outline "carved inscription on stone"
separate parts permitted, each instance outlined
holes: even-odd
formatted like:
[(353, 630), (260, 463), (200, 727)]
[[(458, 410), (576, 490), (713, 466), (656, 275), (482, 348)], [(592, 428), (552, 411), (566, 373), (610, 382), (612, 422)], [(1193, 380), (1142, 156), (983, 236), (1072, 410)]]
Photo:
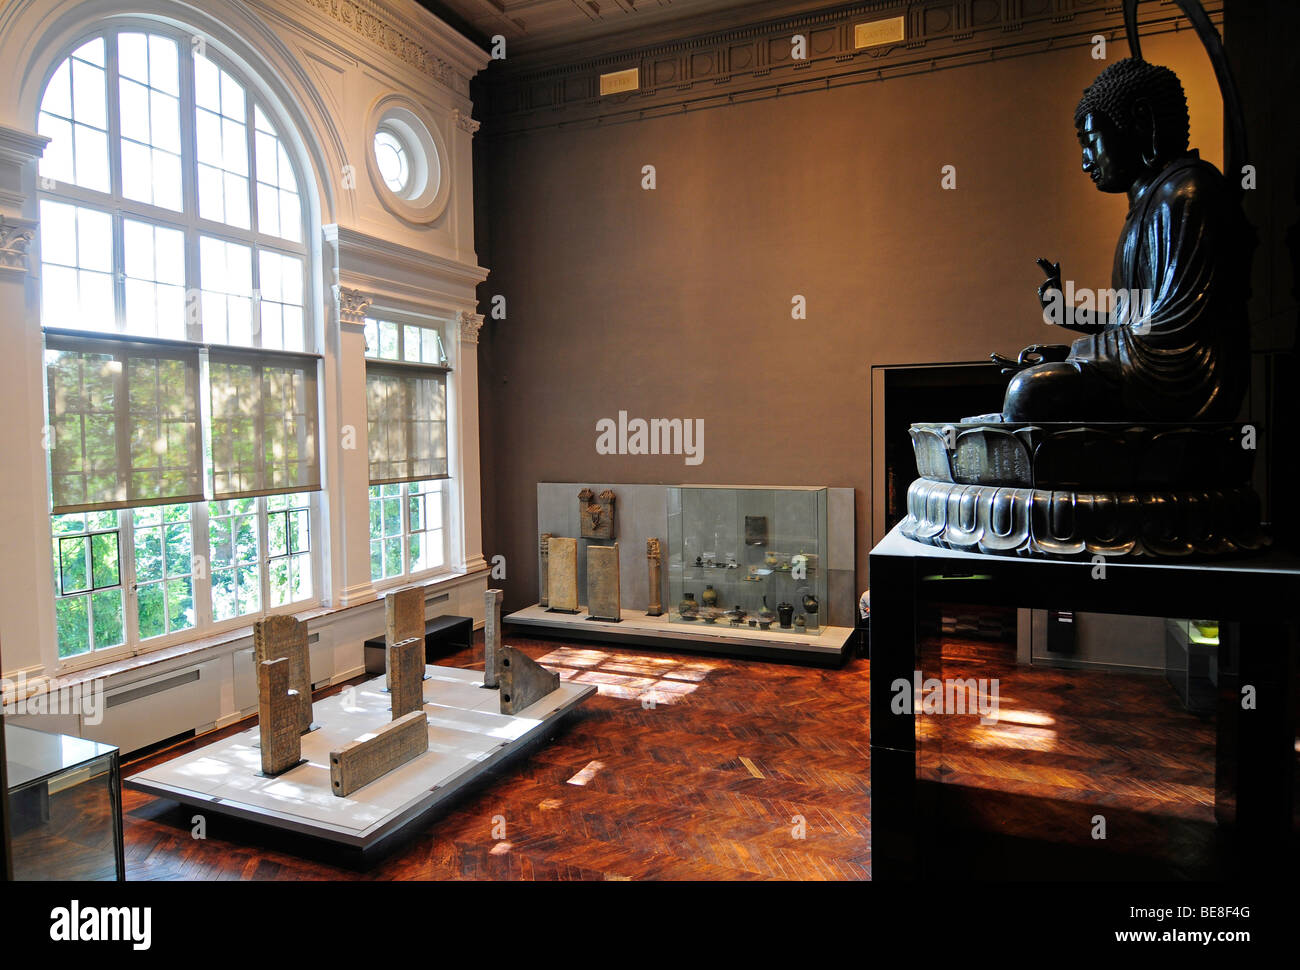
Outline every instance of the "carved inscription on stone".
[(290, 662), (286, 657), (260, 662), (257, 669), (259, 704), (259, 727), (262, 771), (264, 775), (277, 775), (299, 763), (301, 759), (301, 734), (299, 727), (301, 707), (297, 691), (289, 689)]
[(539, 606), (548, 607), (549, 566), (548, 561), (548, 543), (553, 534), (549, 533), (542, 533), (539, 538), (540, 565), (539, 578)]
[(549, 556), (549, 608), (554, 611), (574, 613), (578, 611), (577, 564), (577, 540), (573, 538), (552, 537), (548, 542)]
[(592, 618), (615, 621), (620, 620), (620, 580), (618, 546), (616, 542), (613, 546), (589, 546), (587, 552), (588, 613)]
[(485, 593), (485, 625), (484, 629), (485, 661), (484, 686), (495, 689), (498, 685), (498, 673), (501, 643), (500, 614), (503, 591), (498, 589), (488, 589)]
[(647, 616), (659, 616), (663, 614), (661, 598), (661, 550), (660, 541), (657, 537), (647, 538), (647, 557), (649, 594)]
[(392, 770), (426, 752), (428, 748), (428, 727), (425, 714), (416, 710), (386, 724), (373, 734), (361, 737), (330, 754), (331, 791), (337, 796), (347, 796)]
[(288, 688), (298, 693), (298, 727), (301, 734), (311, 730), (312, 716), (310, 666), (307, 627), (292, 616), (271, 616), (254, 622), (254, 654), (255, 664), (259, 665), (266, 661), (284, 658), (288, 659)]
[[(405, 640), (419, 638), (422, 642), (425, 636), (424, 591), (419, 588), (411, 588), (391, 593), (385, 598), (386, 618), (385, 642), (387, 647)], [(392, 691), (391, 666), (386, 671), (386, 687)]]
[(424, 636), (386, 645), (386, 664), (390, 687), (392, 719), (396, 720), (408, 713), (423, 709), (423, 680), (425, 669)]

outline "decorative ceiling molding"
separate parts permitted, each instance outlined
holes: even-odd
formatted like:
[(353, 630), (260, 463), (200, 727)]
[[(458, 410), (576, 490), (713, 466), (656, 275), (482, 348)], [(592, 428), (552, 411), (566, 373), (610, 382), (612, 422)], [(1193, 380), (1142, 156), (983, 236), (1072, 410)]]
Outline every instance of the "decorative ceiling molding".
[[(456, 65), (432, 51), (433, 40), (432, 36), (423, 36), (419, 26), (398, 16), (394, 11), (374, 0), (305, 0), (306, 4), (405, 63), (451, 90), (463, 95), (468, 93), (469, 79), (473, 72), (469, 63)], [(474, 47), (474, 53), (486, 62), (487, 54)], [(452, 32), (446, 31), (463, 45), (469, 43)]]
[[(1098, 33), (1127, 52), (1120, 4), (1094, 0), (895, 0), (816, 11), (663, 44), (620, 51), (599, 50), (565, 64), (529, 68), (516, 58), (496, 62), (479, 77), (476, 103), (489, 138), (543, 128), (619, 123), (870, 81), (1089, 44)], [(853, 42), (855, 24), (903, 16), (904, 40), (858, 49)], [(1186, 28), (1186, 22), (1173, 4), (1149, 4), (1138, 7), (1144, 35)], [(628, 67), (638, 70), (640, 85), (636, 91), (600, 97), (599, 75)], [(807, 59), (793, 60), (791, 38), (802, 33), (807, 40)], [(1207, 0), (1206, 7), (1214, 22), (1221, 26), (1224, 0)]]

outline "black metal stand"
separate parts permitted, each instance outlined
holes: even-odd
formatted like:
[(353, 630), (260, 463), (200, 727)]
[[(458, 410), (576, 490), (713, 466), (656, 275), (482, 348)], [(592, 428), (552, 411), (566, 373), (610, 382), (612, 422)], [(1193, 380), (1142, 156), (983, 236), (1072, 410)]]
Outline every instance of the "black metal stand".
[[(907, 540), (896, 527), (871, 553), (871, 723), (873, 878), (884, 879), (943, 878), (958, 862), (951, 851), (961, 844), (945, 816), (959, 787), (917, 778), (918, 724), (913, 712), (897, 713), (891, 685), (899, 678), (942, 675), (938, 639), (940, 605), (966, 603), (1148, 616), (1216, 618), (1220, 623), (1215, 810), (1224, 875), (1248, 875), (1282, 871), (1295, 860), (1298, 613), (1300, 609), (1300, 560), (1283, 554), (1265, 554), (1231, 561), (1124, 563), (1063, 562), (955, 552)], [(1057, 878), (1127, 875), (1124, 863), (1099, 853), (1059, 852), (1055, 857), (1090, 868), (1087, 872), (1057, 871)], [(997, 878), (1016, 878), (1015, 860), (1060, 849), (1048, 843), (1019, 841), (1017, 854), (999, 850)], [(960, 795), (970, 805), (984, 796), (968, 787)], [(979, 835), (985, 847), (997, 840), (994, 832)], [(1253, 707), (1243, 705), (1243, 690), (1253, 694)]]

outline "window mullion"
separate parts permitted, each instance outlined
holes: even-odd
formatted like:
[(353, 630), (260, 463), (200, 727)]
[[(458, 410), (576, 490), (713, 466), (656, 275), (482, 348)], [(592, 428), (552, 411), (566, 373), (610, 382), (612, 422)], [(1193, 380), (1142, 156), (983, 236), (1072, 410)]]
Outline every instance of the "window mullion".
[(260, 528), (258, 532), (258, 556), (260, 567), (261, 594), (260, 611), (263, 616), (270, 611), (271, 572), (269, 548), (270, 514), (267, 508), (267, 496), (260, 496), (255, 499)]
[(179, 42), (178, 68), (180, 76), (180, 112), (182, 171), (182, 212), (186, 242), (185, 264), (186, 286), (187, 335), (190, 340), (201, 341), (203, 337), (200, 291), (197, 168), (197, 147), (193, 47)]
[(138, 649), (140, 643), (137, 608), (137, 593), (135, 579), (136, 574), (134, 556), (135, 551), (133, 513), (132, 509), (123, 509), (118, 511), (119, 521), (119, 569), (124, 592), (124, 642), (133, 650)]
[[(202, 629), (210, 626), (215, 622), (213, 614), (211, 589), (212, 563), (208, 510), (206, 502), (196, 502), (191, 505), (191, 565), (190, 576), (195, 608), (195, 629)], [(204, 573), (201, 578), (195, 568), (195, 560), (201, 558)]]
[(409, 514), (410, 494), (410, 483), (403, 482), (399, 487), (399, 493), (401, 501), (401, 523), (403, 562), (403, 575), (409, 575), (412, 567), (410, 548), (411, 531)]

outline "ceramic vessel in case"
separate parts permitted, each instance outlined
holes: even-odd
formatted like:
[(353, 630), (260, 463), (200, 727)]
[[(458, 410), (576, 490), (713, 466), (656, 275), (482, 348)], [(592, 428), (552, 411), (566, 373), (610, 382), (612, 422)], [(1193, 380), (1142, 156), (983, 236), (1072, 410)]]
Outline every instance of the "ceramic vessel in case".
[(683, 594), (683, 600), (677, 605), (678, 612), (682, 619), (687, 620), (692, 620), (696, 618), (699, 608), (699, 604), (695, 601), (694, 593), (688, 592)]

